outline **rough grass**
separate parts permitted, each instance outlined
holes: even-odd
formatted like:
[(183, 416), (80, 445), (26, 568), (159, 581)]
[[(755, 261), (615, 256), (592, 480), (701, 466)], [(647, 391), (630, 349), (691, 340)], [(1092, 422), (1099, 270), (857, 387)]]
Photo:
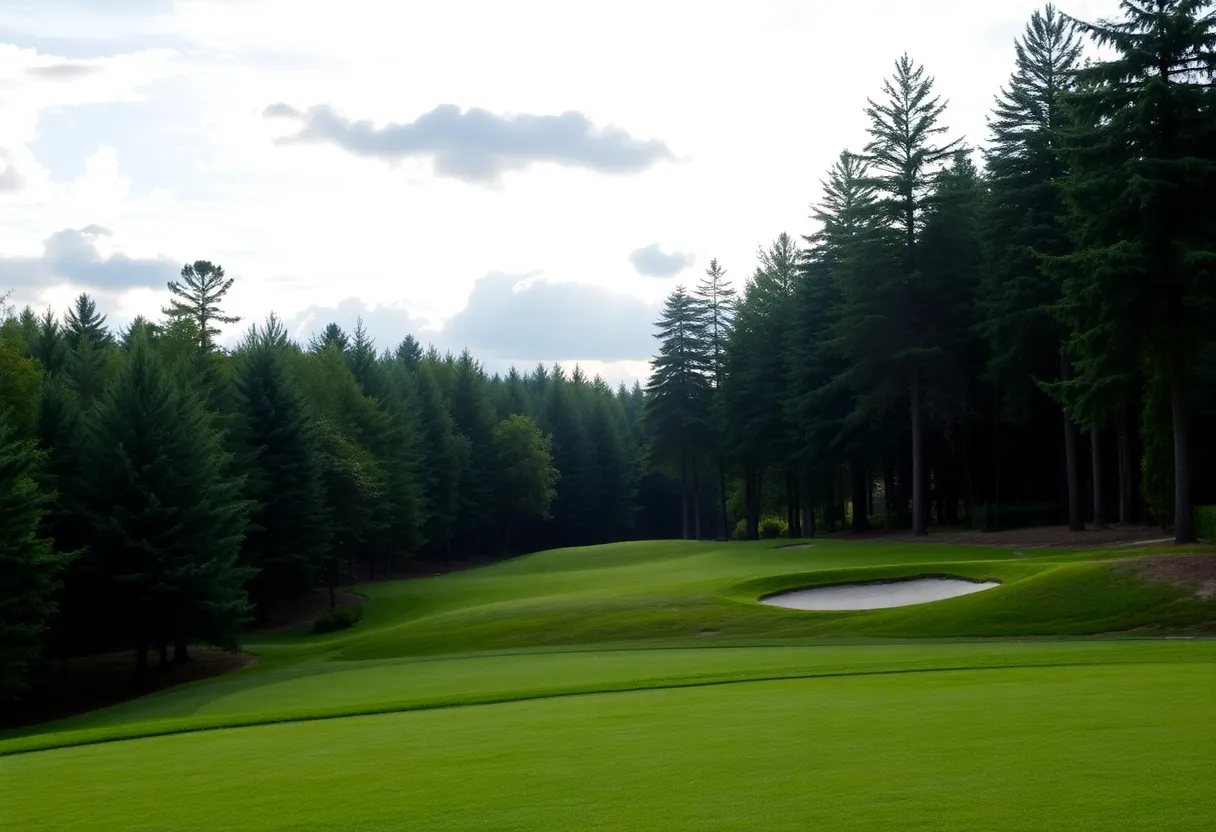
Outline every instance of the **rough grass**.
[[(1120, 566), (1153, 550), (1019, 553), (990, 548), (819, 540), (812, 549), (782, 550), (776, 540), (760, 544), (639, 543), (544, 553), (478, 570), (359, 588), (370, 597), (364, 621), (352, 630), (313, 636), (304, 628), (259, 637), (257, 666), (60, 722), (0, 735), (0, 781), (7, 785), (3, 822), (22, 829), (671, 829), (938, 828), (1033, 829), (1191, 829), (1215, 807), (1197, 784), (1212, 746), (1211, 691), (1216, 681), (1216, 641), (1145, 640), (1126, 636), (1205, 633), (1216, 626), (1216, 602)], [(997, 589), (926, 605), (865, 612), (803, 612), (760, 605), (758, 596), (799, 586), (919, 575), (954, 575), (1001, 580)]]

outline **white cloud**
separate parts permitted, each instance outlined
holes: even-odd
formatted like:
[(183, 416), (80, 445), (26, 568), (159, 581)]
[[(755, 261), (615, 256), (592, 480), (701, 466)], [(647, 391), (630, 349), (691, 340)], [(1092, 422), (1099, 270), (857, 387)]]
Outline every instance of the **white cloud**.
[[(349, 0), (337, 5), (279, 0), (43, 0), (22, 12), (0, 11), (0, 30), (13, 44), (0, 44), (0, 182), (14, 170), (21, 187), (0, 188), (0, 248), (34, 257), (52, 232), (94, 223), (109, 227), (130, 257), (217, 260), (238, 280), (229, 301), (235, 313), (260, 320), (272, 307), (287, 318), (356, 297), (369, 309), (386, 304), (433, 324), (450, 321), (476, 296), (479, 275), (538, 273), (632, 297), (644, 316), (671, 286), (635, 273), (628, 256), (647, 240), (679, 241), (679, 254), (702, 264), (714, 256), (736, 278), (752, 273), (756, 248), (783, 231), (804, 235), (819, 181), (841, 149), (865, 142), (863, 107), (905, 50), (935, 77), (953, 133), (976, 145), (985, 138), (985, 115), (1013, 63), (1012, 41), (1041, 0), (836, 3), (825, 0), (759, 0), (755, 3), (631, 0), (595, 7), (552, 0), (459, 0), (431, 4)], [(625, 178), (556, 165), (530, 165), (491, 190), (436, 176), (429, 159), (404, 158), (389, 166), (333, 150), (276, 147), (285, 125), (261, 117), (267, 105), (280, 100), (302, 108), (323, 103), (351, 119), (406, 124), (444, 104), (508, 117), (582, 112), (593, 125), (618, 125), (637, 140), (658, 139), (681, 157)], [(88, 160), (79, 171), (47, 170), (31, 150), (54, 119), (60, 141), (49, 164), (63, 165), (65, 153)], [(547, 360), (568, 360), (590, 349), (583, 332), (571, 328), (569, 346), (550, 339)], [(1117, 0), (1069, 0), (1063, 10), (1089, 18), (1117, 12)], [(150, 291), (123, 295), (124, 308), (160, 303)], [(119, 121), (101, 126), (91, 106)]]

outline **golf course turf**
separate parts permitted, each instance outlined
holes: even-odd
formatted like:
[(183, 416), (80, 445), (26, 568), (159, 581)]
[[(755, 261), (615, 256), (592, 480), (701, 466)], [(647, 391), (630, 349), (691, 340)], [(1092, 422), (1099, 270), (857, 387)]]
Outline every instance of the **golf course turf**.
[[(65, 720), (0, 734), (1, 828), (73, 830), (676, 829), (786, 829), (1195, 830), (1216, 813), (1209, 772), (1216, 757), (1216, 640), (1181, 638), (1216, 633), (1216, 601), (1180, 585), (1146, 580), (1125, 565), (1170, 547), (1067, 552), (819, 539), (810, 549), (779, 549), (780, 543), (647, 542), (548, 552), (442, 577), (370, 584), (365, 618), (351, 630), (311, 636), (306, 625), (246, 645), (260, 660), (245, 669)], [(990, 590), (927, 604), (867, 611), (808, 612), (761, 605), (757, 598), (786, 590), (849, 582), (939, 576), (998, 581)]]

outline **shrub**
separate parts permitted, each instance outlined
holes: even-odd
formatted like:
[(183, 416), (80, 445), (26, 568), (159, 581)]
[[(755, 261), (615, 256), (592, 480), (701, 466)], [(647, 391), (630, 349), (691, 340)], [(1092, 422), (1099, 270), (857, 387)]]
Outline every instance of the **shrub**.
[(1216, 505), (1195, 506), (1194, 513), (1196, 533), (1199, 538), (1209, 542), (1216, 542)]
[(1066, 521), (1066, 516), (1061, 506), (1055, 503), (1043, 503), (1039, 504), (994, 504), (976, 506), (973, 524), (978, 529), (985, 532), (1036, 526), (1057, 525)]
[(773, 539), (785, 536), (788, 531), (786, 520), (773, 516), (769, 516), (761, 519), (759, 525), (759, 534), (761, 539)]
[(363, 618), (363, 608), (361, 604), (336, 608), (315, 619), (312, 630), (312, 634), (321, 634), (351, 628)]
[(739, 540), (745, 540), (747, 535), (746, 520), (744, 519), (738, 521), (734, 527), (733, 534), (734, 539)]

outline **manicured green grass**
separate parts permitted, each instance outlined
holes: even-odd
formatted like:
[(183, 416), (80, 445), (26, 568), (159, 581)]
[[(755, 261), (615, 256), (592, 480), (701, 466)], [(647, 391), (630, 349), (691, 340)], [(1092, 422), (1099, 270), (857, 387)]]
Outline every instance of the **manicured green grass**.
[[(1216, 641), (1166, 641), (1138, 636), (1216, 631), (1216, 603), (1112, 569), (1110, 561), (1145, 551), (1018, 552), (976, 547), (817, 541), (813, 550), (779, 550), (777, 544), (640, 543), (543, 553), (481, 570), (360, 588), (371, 599), (363, 621), (351, 630), (312, 636), (305, 626), (249, 646), (262, 660), (252, 668), (52, 724), (0, 735), (0, 781), (6, 785), (0, 828), (57, 829), (831, 829), (1191, 829), (1216, 806), (1199, 785), (1215, 744)], [(757, 597), (785, 589), (845, 581), (944, 574), (1000, 580), (999, 588), (945, 601), (891, 610), (811, 613), (760, 605)]]
[(645, 829), (652, 830), (1030, 830), (1197, 830), (1216, 812), (1209, 768), (1216, 735), (1212, 709), (1216, 670), (1212, 665), (1167, 665), (968, 671), (767, 682), (590, 696), (209, 732), (58, 750), (0, 759), (6, 825), (22, 830), (211, 829), (241, 830), (372, 829), (495, 830)]

